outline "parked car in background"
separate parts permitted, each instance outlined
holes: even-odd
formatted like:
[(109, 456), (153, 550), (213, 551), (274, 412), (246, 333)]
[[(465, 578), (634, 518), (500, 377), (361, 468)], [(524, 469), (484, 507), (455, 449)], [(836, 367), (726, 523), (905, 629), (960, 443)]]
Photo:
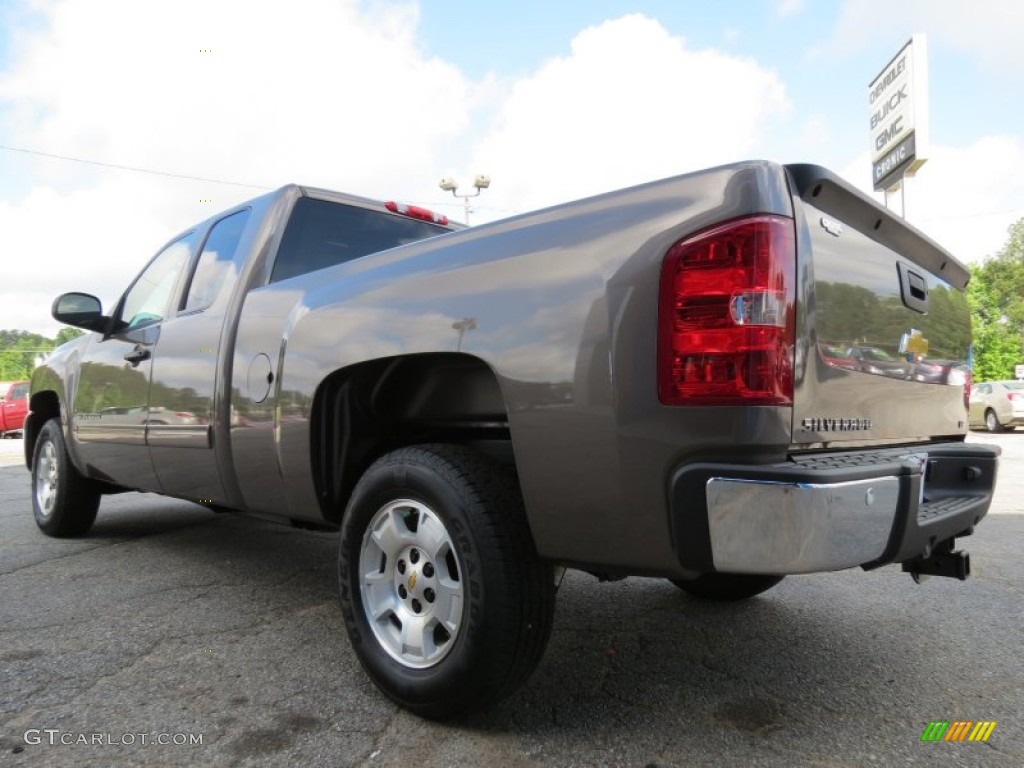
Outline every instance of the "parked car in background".
[(972, 428), (984, 426), (989, 432), (999, 432), (1013, 429), (1019, 425), (1024, 425), (1024, 381), (1007, 380), (981, 383), (975, 385), (972, 389), (969, 400), (969, 426)]
[(825, 363), (834, 367), (842, 368), (850, 370), (860, 370), (859, 361), (849, 355), (849, 350), (846, 346), (824, 343), (819, 343), (818, 348), (822, 359)]
[(967, 382), (969, 371), (966, 361), (950, 360), (935, 360), (921, 359), (914, 363), (913, 379), (917, 381), (960, 386)]
[(845, 356), (856, 362), (856, 369), (863, 372), (903, 379), (910, 377), (913, 369), (913, 364), (902, 358), (896, 356), (877, 346), (854, 346), (846, 350)]
[(173, 411), (161, 406), (134, 405), (136, 406), (116, 406), (103, 408), (98, 414), (105, 422), (114, 425), (166, 425), (170, 424), (187, 425), (199, 424), (200, 420), (195, 414), (185, 411)]
[(0, 437), (14, 437), (22, 434), (28, 410), (30, 381), (18, 381), (11, 384), (0, 400)]

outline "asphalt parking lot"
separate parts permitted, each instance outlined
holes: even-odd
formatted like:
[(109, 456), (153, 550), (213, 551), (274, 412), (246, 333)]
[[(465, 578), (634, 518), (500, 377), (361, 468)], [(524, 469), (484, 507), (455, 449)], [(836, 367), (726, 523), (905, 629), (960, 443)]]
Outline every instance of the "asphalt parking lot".
[[(607, 585), (573, 571), (561, 586), (553, 637), (541, 667), (518, 694), (490, 710), (446, 724), (427, 723), (398, 710), (374, 690), (347, 646), (335, 592), (335, 537), (213, 513), (190, 504), (135, 493), (105, 498), (93, 532), (75, 541), (41, 536), (32, 520), (27, 472), (17, 464), (20, 441), (0, 440), (0, 764), (79, 766), (143, 765), (446, 766), (759, 766), (1024, 765), (1024, 558), (1024, 433), (970, 437), (1003, 446), (1001, 481), (993, 512), (963, 545), (972, 554), (973, 577), (965, 583), (935, 578), (918, 587), (897, 568), (789, 578), (766, 595), (739, 605), (709, 605), (689, 598), (665, 581), (635, 578)], [(921, 743), (921, 733), (931, 720), (997, 721), (988, 743)]]

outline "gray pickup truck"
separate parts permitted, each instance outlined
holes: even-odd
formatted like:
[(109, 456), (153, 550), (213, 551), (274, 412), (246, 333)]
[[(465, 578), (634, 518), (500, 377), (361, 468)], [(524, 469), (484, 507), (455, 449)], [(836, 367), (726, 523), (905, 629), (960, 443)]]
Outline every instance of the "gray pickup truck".
[(217, 215), (177, 236), (150, 261), (107, 315), (90, 294), (64, 293), (53, 305), (55, 319), (92, 332), (61, 347), (34, 373), (24, 441), (36, 522), (49, 536), (83, 535), (93, 524), (102, 495), (135, 488), (303, 526), (338, 530), (341, 608), (353, 648), (370, 677), (392, 699), (422, 716), (439, 717), (485, 704), (513, 692), (536, 667), (550, 635), (557, 582), (568, 566), (608, 579), (637, 575), (667, 578), (688, 594), (711, 599), (745, 599), (771, 588), (786, 575), (900, 563), (912, 576), (968, 576), (969, 561), (953, 539), (971, 534), (992, 500), (999, 450), (965, 442), (967, 374), (960, 364), (941, 377), (917, 375), (933, 360), (969, 360), (968, 272), (952, 255), (820, 166), (745, 162), (671, 178), (464, 230), (423, 209), (290, 185)]

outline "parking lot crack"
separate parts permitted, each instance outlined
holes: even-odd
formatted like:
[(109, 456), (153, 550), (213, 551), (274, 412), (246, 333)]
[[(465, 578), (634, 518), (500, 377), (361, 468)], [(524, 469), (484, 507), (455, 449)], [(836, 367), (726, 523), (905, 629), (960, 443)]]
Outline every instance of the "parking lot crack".
[(49, 564), (56, 563), (88, 553), (96, 550), (118, 545), (133, 539), (116, 539), (72, 552), (31, 563), (9, 570), (0, 571), (0, 575), (11, 575), (26, 570)]

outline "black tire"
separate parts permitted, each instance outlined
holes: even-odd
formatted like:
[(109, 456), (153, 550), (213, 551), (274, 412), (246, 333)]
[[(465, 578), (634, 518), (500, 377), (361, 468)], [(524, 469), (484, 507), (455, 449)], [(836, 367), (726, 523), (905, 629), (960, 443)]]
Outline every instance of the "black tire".
[(704, 574), (693, 580), (671, 580), (678, 588), (698, 598), (721, 601), (736, 601), (750, 598), (770, 589), (783, 580), (784, 576), (777, 575), (710, 573)]
[(44, 424), (34, 445), (32, 468), (32, 498), (35, 520), (39, 528), (48, 535), (56, 537), (69, 537), (83, 534), (89, 530), (96, 518), (101, 495), (97, 485), (79, 474), (69, 458), (60, 422), (54, 418)]
[(997, 416), (993, 409), (988, 409), (985, 413), (985, 424), (989, 433), (997, 433), (1002, 432), (1004, 428), (999, 421)]
[[(339, 551), (340, 597), (345, 624), (355, 653), (374, 683), (395, 702), (420, 716), (437, 719), (487, 705), (510, 694), (528, 678), (542, 657), (551, 631), (555, 593), (552, 568), (537, 558), (514, 473), (483, 454), (461, 446), (432, 444), (403, 448), (387, 454), (370, 466), (356, 485), (342, 522)], [(408, 622), (410, 636), (420, 633), (420, 646), (406, 645), (404, 631)], [(373, 625), (368, 615), (367, 603), (379, 606)], [(439, 615), (457, 618), (445, 626)]]

